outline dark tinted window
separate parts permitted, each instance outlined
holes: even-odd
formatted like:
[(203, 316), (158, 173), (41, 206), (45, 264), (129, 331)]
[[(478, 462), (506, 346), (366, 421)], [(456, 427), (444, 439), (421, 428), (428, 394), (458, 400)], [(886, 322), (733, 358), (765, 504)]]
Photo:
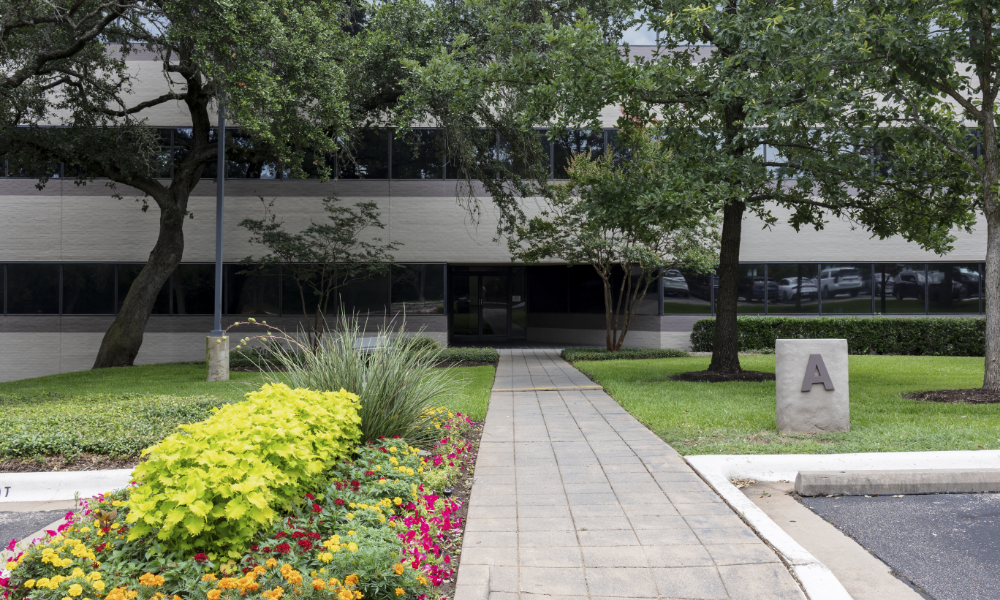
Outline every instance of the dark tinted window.
[(566, 135), (556, 139), (553, 144), (554, 179), (564, 179), (568, 177), (566, 170), (570, 159), (575, 155), (589, 153), (594, 158), (602, 154), (604, 150), (604, 135), (602, 130), (593, 131), (577, 130), (569, 130)]
[[(367, 279), (352, 282), (338, 290), (345, 310), (351, 313), (385, 313), (389, 303), (388, 275), (377, 275)], [(331, 300), (331, 313), (333, 312)]]
[(243, 273), (245, 267), (238, 265), (225, 265), (227, 299), (226, 304), (226, 314), (243, 315), (277, 315), (279, 311), (279, 291), (278, 268), (274, 267), (266, 270), (255, 270), (249, 273)]
[[(498, 148), (498, 136), (494, 130), (479, 130), (479, 137), (471, 142), (476, 146), (472, 152), (473, 160), (485, 170), (485, 177), (494, 177), (496, 173), (502, 166), (511, 164), (509, 153), (503, 155)], [(446, 145), (448, 149), (447, 164), (446, 168), (447, 172), (446, 177), (450, 179), (457, 179), (465, 176), (459, 173), (458, 161), (454, 154), (457, 150), (446, 140)]]
[(498, 156), (501, 162), (506, 164), (508, 169), (521, 176), (529, 176), (529, 165), (536, 164), (551, 176), (551, 145), (548, 139), (546, 131), (538, 131), (536, 145), (532, 147), (525, 147), (511, 142), (503, 137), (499, 139)]
[(234, 179), (279, 179), (279, 169), (276, 157), (272, 156), (265, 156), (267, 151), (255, 147), (249, 135), (235, 131), (227, 130), (226, 148), (227, 164), (227, 177)]
[(365, 178), (370, 179), (386, 179), (389, 175), (389, 131), (385, 129), (367, 129), (357, 132), (353, 138), (344, 142), (345, 147), (339, 157), (340, 177), (351, 179)]
[(63, 314), (114, 314), (115, 310), (114, 301), (114, 265), (106, 264), (63, 264)]
[(563, 266), (528, 266), (526, 270), (528, 306), (529, 313), (563, 313), (568, 312), (569, 300), (569, 284), (570, 268)]
[(392, 146), (392, 179), (443, 179), (444, 140), (443, 131), (436, 129), (415, 129), (406, 134), (399, 132), (394, 136)]
[[(569, 313), (604, 313), (603, 283), (592, 266), (586, 265), (580, 265), (569, 268)], [(621, 278), (617, 268), (616, 274), (620, 283)]]
[(7, 264), (7, 313), (12, 314), (59, 314), (59, 264)]
[(392, 268), (391, 313), (442, 313), (444, 304), (444, 265), (436, 264), (418, 264), (416, 265), (403, 265)]
[[(117, 266), (118, 272), (118, 310), (120, 310), (125, 298), (137, 276), (144, 266), (141, 264), (122, 264)], [(169, 314), (169, 277), (157, 296), (152, 310), (152, 314)]]
[(311, 151), (304, 152), (302, 167), (307, 179), (319, 179), (321, 171), (325, 168), (327, 171), (327, 177), (334, 177), (336, 174), (336, 162), (334, 154), (319, 155)]
[(55, 179), (61, 177), (61, 164), (57, 162), (46, 164), (36, 164), (22, 163), (9, 154), (6, 161), (7, 173), (7, 177), (14, 178), (19, 178), (38, 179), (44, 177)]
[(215, 289), (214, 275), (215, 269), (214, 265), (200, 264), (181, 264), (174, 275), (172, 287), (173, 291), (173, 314), (184, 314), (195, 315), (214, 314), (214, 297)]

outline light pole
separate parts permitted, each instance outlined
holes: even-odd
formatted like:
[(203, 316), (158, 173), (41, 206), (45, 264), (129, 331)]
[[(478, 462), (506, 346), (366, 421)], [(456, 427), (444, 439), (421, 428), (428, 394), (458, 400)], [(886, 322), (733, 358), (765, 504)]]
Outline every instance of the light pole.
[(229, 341), (222, 327), (223, 279), (223, 225), (225, 166), (225, 108), (220, 94), (218, 112), (218, 148), (216, 181), (217, 181), (216, 220), (215, 283), (214, 314), (213, 328), (207, 339), (207, 356), (208, 370), (207, 381), (229, 381)]

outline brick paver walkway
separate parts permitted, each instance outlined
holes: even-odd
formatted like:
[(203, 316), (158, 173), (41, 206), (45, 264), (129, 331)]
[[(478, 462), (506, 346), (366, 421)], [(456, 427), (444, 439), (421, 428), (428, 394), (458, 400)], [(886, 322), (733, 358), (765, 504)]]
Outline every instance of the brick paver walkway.
[[(540, 388), (594, 386), (593, 382), (559, 357), (555, 350), (502, 350), (479, 453), (457, 583), (456, 600), (561, 599), (577, 598), (804, 599), (804, 595), (779, 559), (686, 464), (676, 452), (625, 411), (602, 390), (536, 390)], [(535, 391), (498, 391), (532, 387)]]

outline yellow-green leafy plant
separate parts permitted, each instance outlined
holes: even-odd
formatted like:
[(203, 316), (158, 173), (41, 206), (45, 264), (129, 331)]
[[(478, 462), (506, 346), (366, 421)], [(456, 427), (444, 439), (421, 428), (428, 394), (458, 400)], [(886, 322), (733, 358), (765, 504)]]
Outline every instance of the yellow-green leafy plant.
[(216, 553), (238, 558), (256, 531), (272, 522), (276, 509), (287, 509), (323, 484), (323, 477), (336, 462), (350, 456), (361, 435), (358, 396), (347, 391), (321, 392), (274, 383), (264, 385), (259, 391), (248, 394), (245, 401), (217, 409), (213, 416), (202, 422), (181, 426), (181, 430), (143, 452), (149, 458), (132, 473), (139, 485), (131, 493), (129, 505), (130, 540), (154, 534), (170, 549)]

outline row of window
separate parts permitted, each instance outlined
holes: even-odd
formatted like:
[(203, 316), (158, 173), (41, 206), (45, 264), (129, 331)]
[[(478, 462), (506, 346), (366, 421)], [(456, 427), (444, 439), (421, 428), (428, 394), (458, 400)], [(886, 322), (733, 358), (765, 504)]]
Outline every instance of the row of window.
[[(983, 312), (983, 263), (740, 263), (738, 291), (738, 312), (746, 314), (858, 314), (979, 314)], [(692, 275), (672, 270), (662, 278), (663, 314), (713, 314), (718, 288), (718, 277), (713, 275)]]
[[(71, 263), (13, 263), (0, 266), (3, 277), (3, 315), (114, 315), (119, 310), (130, 287), (142, 268), (141, 264)], [(409, 264), (393, 267), (388, 274), (350, 283), (338, 290), (343, 305), (349, 311), (383, 313), (443, 313), (445, 272), (443, 264)], [(294, 280), (277, 267), (264, 272), (245, 273), (242, 265), (226, 264), (224, 268), (223, 306), (225, 315), (300, 315), (304, 313), (302, 293)], [(167, 315), (210, 315), (214, 313), (215, 266), (211, 264), (181, 264), (170, 277), (156, 299), (152, 314)], [(305, 311), (313, 313), (316, 302), (313, 292), (305, 286)], [(331, 299), (331, 309), (338, 303)]]

